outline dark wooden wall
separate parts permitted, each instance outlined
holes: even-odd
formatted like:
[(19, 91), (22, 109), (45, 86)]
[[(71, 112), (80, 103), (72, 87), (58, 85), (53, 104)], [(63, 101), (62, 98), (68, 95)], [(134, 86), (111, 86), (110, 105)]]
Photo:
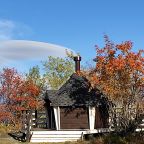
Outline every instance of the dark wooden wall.
[[(72, 109), (69, 107), (60, 107), (60, 120), (61, 124), (60, 122), (61, 129), (89, 129), (89, 123), (88, 108), (84, 108), (80, 107)], [(107, 128), (108, 126), (108, 117), (104, 111), (102, 110), (104, 109), (98, 108), (96, 106), (95, 125), (95, 129), (100, 128)]]
[(108, 116), (106, 111), (103, 111), (105, 110), (99, 107), (96, 107), (95, 121), (95, 128), (94, 126), (95, 129), (100, 128), (108, 128)]
[(61, 124), (60, 122), (61, 129), (89, 129), (88, 116), (88, 108), (84, 108), (80, 107), (72, 109), (73, 108), (67, 107), (60, 107), (60, 120)]

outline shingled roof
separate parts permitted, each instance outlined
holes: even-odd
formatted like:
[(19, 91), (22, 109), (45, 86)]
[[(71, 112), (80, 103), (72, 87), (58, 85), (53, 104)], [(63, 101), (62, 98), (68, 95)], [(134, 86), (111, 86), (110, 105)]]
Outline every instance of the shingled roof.
[(91, 86), (89, 82), (85, 77), (77, 75), (75, 72), (74, 74), (72, 74), (67, 82), (58, 90), (47, 90), (46, 94), (45, 99), (47, 99), (51, 102), (51, 106), (80, 106), (84, 105), (87, 106), (99, 104), (100, 100), (102, 96), (102, 95), (98, 90), (90, 89)]

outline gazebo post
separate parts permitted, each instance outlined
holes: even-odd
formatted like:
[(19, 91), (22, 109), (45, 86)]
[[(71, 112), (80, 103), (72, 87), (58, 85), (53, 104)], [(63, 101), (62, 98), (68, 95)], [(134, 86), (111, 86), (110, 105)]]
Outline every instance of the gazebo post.
[(94, 130), (95, 122), (95, 107), (93, 107), (89, 106), (89, 126), (90, 130)]
[(55, 118), (56, 130), (60, 130), (60, 108), (57, 106), (58, 107), (54, 107), (54, 116)]

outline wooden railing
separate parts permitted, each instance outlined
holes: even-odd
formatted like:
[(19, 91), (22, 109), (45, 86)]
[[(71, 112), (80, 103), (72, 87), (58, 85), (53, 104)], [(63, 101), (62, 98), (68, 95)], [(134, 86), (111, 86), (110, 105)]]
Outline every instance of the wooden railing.
[(33, 123), (35, 128), (47, 128), (47, 123), (46, 112), (44, 111), (35, 111), (35, 120), (33, 117)]
[(32, 110), (28, 110), (21, 112), (23, 113), (22, 116), (22, 131), (25, 135), (25, 139), (28, 143), (30, 140), (31, 135), (32, 121)]
[(26, 136), (26, 141), (29, 141), (32, 134), (31, 135), (31, 131), (35, 128), (47, 128), (46, 112), (44, 111), (40, 111), (34, 110), (36, 111), (32, 110), (25, 110), (27, 111), (23, 111), (22, 114), (22, 130), (21, 130)]

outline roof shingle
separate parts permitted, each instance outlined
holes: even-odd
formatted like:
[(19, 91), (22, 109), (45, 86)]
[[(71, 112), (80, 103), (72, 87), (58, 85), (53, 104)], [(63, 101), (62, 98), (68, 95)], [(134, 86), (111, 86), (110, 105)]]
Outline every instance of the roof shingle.
[(76, 73), (72, 74), (68, 81), (58, 90), (49, 90), (47, 91), (45, 99), (51, 100), (50, 101), (52, 106), (78, 106), (83, 105), (88, 106), (98, 104), (102, 95), (98, 90), (90, 90), (90, 86), (91, 86), (89, 82), (85, 77), (77, 75), (78, 74), (74, 74)]

